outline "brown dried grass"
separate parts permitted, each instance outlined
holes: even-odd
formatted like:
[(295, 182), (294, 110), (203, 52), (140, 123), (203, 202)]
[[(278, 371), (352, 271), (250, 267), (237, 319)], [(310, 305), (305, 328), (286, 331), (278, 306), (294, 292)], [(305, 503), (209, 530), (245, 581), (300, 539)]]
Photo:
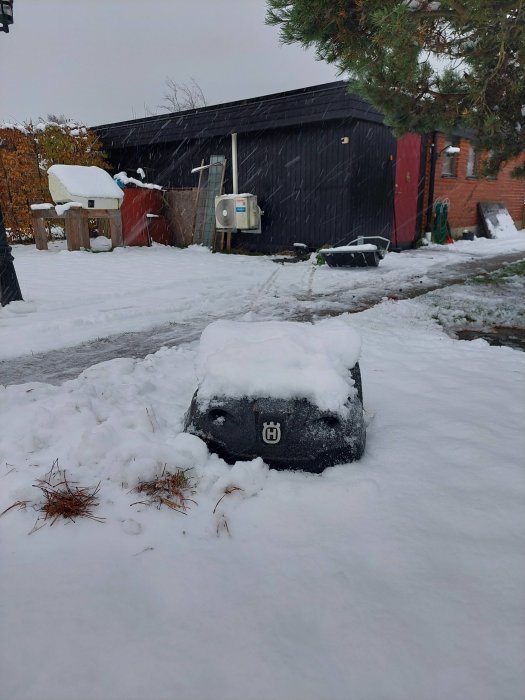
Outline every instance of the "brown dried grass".
[(138, 485), (131, 492), (142, 494), (148, 497), (146, 500), (136, 501), (130, 505), (140, 504), (153, 505), (160, 509), (163, 505), (186, 515), (191, 503), (196, 505), (196, 501), (189, 497), (195, 494), (194, 485), (189, 478), (187, 474), (188, 470), (178, 470), (174, 472), (169, 472), (164, 465), (162, 473), (151, 480), (140, 481)]
[(219, 505), (224, 498), (229, 495), (236, 492), (241, 492), (244, 490), (241, 488), (233, 485), (231, 486), (230, 486), (225, 489), (223, 494), (219, 499), (215, 505), (214, 509), (213, 510), (213, 514), (215, 514)]
[(99, 503), (97, 496), (100, 489), (100, 483), (95, 487), (79, 487), (76, 482), (69, 481), (64, 470), (59, 469), (56, 459), (49, 472), (41, 479), (36, 482), (33, 486), (41, 490), (43, 497), (43, 501), (35, 507), (41, 513), (31, 532), (40, 529), (49, 519), (51, 527), (60, 517), (75, 522), (77, 518), (85, 517), (102, 523), (104, 519), (93, 515), (93, 510)]
[(25, 510), (29, 502), (28, 500), (21, 500), (17, 501), (7, 508), (1, 513), (0, 512), (0, 517), (2, 516), (11, 510), (15, 508), (17, 508), (20, 510)]

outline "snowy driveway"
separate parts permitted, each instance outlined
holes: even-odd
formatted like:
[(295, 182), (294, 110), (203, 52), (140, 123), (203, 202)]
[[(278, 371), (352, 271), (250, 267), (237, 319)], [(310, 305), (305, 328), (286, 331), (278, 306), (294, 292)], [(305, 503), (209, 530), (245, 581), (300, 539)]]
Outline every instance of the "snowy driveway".
[(312, 266), (310, 262), (276, 265), (269, 257), (213, 255), (203, 248), (182, 250), (157, 246), (150, 249), (117, 249), (113, 254), (67, 253), (59, 245), (47, 252), (24, 246), (15, 246), (16, 266), (25, 300), (0, 309), (0, 383), (7, 384), (38, 380), (56, 382), (73, 377), (94, 363), (121, 356), (143, 357), (165, 345), (169, 346), (196, 339), (207, 324), (217, 318), (267, 319), (274, 318), (310, 319), (319, 316), (363, 309), (390, 293), (403, 297), (438, 286), (491, 264), (491, 259), (508, 259), (525, 254), (525, 233), (512, 240), (482, 240), (388, 255), (379, 268), (346, 270)]

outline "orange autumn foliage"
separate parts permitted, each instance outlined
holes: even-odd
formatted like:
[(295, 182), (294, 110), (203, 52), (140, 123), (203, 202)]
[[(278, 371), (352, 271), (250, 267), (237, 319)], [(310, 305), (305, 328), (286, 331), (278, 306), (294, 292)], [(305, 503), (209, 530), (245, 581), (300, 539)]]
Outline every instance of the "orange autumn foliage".
[(107, 160), (95, 133), (90, 130), (71, 122), (59, 123), (51, 122), (34, 124), (30, 122), (24, 125), (10, 126), (0, 126), (0, 201), (10, 242), (32, 242), (33, 238), (30, 204), (52, 201), (48, 188), (47, 170), (50, 166), (58, 163), (72, 165), (94, 165), (108, 169)]

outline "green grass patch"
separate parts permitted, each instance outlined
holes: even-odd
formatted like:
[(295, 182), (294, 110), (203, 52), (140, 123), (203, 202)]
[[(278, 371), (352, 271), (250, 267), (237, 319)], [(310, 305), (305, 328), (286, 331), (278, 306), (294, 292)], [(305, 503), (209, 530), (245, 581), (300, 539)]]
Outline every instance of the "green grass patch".
[(480, 275), (472, 278), (470, 282), (474, 284), (491, 285), (499, 285), (504, 284), (512, 277), (525, 277), (525, 259), (514, 263), (510, 263), (492, 273)]

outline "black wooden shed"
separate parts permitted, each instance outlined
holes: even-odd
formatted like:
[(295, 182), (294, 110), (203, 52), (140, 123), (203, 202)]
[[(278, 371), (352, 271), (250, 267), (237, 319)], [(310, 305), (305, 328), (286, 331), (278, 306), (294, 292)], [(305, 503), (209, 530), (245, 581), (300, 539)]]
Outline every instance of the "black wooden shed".
[(261, 234), (236, 234), (235, 242), (245, 248), (271, 252), (290, 248), (294, 242), (302, 242), (313, 248), (326, 244), (342, 244), (360, 235), (380, 235), (391, 238), (393, 221), (396, 142), (391, 132), (383, 123), (382, 115), (361, 98), (349, 94), (343, 81), (192, 110), (104, 125), (96, 127), (115, 171), (145, 168), (150, 179), (168, 187), (196, 187), (198, 177), (190, 171), (212, 155), (223, 155), (228, 159), (224, 192), (232, 192), (231, 155), (231, 133), (238, 133), (238, 159), (239, 191), (256, 194), (264, 214)]

